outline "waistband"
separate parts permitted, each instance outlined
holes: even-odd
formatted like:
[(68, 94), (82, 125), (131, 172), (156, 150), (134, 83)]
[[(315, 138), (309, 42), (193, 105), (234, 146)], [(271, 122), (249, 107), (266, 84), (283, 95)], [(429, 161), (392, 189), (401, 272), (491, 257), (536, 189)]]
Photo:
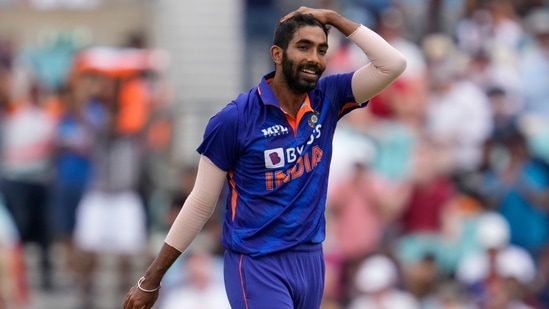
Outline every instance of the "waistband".
[(322, 249), (322, 244), (320, 243), (304, 243), (288, 249), (285, 251), (296, 252), (312, 252), (321, 251)]
[(267, 252), (260, 254), (249, 254), (242, 252), (240, 252), (226, 248), (225, 252), (233, 254), (241, 254), (248, 255), (255, 258), (259, 257), (263, 257), (276, 255), (288, 253), (302, 253), (321, 252), (323, 249), (322, 243), (302, 243), (292, 247), (286, 248), (271, 252)]

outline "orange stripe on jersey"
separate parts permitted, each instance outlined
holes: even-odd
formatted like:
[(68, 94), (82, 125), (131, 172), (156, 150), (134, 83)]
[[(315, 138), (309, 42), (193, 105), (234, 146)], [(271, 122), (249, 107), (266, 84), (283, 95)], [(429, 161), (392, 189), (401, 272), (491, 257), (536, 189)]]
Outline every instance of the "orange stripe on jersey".
[(305, 102), (304, 104), (299, 110), (297, 114), (295, 119), (291, 116), (285, 112), (284, 111), (287, 120), (294, 132), (294, 136), (297, 135), (297, 131), (298, 125), (304, 116), (307, 112), (312, 112), (313, 110), (311, 106), (310, 99), (308, 95), (305, 98)]
[(236, 190), (236, 184), (233, 178), (234, 175), (232, 171), (228, 173), (229, 177), (229, 181), (231, 188), (232, 186), (231, 197), (231, 212), (232, 220), (234, 221), (236, 215), (236, 211), (237, 201), (238, 194)]
[(340, 115), (346, 111), (346, 110), (350, 108), (355, 107), (360, 104), (356, 103), (358, 102), (349, 102), (345, 104), (344, 104), (341, 109), (340, 108), (339, 115)]
[(242, 254), (240, 255), (239, 268), (240, 280), (243, 297), (245, 304), (246, 309), (250, 308), (249, 307), (248, 302), (248, 298), (245, 290), (244, 283), (243, 273), (242, 272), (243, 256)]

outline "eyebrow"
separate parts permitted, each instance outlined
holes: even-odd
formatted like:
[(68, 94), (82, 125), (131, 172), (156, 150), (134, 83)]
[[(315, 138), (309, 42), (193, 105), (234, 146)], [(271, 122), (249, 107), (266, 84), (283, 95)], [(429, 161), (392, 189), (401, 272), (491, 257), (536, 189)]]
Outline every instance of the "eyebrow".
[[(301, 39), (294, 44), (298, 45), (296, 44), (303, 44), (314, 45), (316, 44), (312, 41), (307, 39)], [(325, 42), (319, 44), (320, 47), (324, 47), (328, 48), (328, 44)]]

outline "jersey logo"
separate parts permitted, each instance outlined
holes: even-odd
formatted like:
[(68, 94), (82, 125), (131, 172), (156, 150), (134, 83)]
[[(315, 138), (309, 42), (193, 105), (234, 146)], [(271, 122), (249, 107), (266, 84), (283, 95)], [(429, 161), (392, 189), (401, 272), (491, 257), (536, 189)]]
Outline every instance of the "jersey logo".
[(262, 129), (262, 133), (264, 134), (264, 137), (268, 137), (277, 136), (290, 133), (288, 128), (283, 126), (284, 125), (274, 125), (266, 129)]
[(285, 161), (284, 152), (283, 148), (278, 148), (274, 149), (264, 150), (265, 166), (267, 168), (279, 168), (284, 166), (285, 165)]
[(308, 120), (308, 125), (313, 128), (315, 128), (319, 119), (319, 113), (318, 111), (314, 111), (314, 113), (312, 113)]

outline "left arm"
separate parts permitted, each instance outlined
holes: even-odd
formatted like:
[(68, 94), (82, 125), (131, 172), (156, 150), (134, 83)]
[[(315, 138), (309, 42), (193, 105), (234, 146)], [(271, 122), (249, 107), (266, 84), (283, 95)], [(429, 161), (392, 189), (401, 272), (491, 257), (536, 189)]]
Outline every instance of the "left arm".
[(348, 38), (362, 49), (371, 62), (358, 69), (354, 74), (352, 80), (352, 90), (357, 102), (365, 102), (382, 91), (404, 72), (407, 62), (403, 55), (380, 36), (376, 33), (361, 24)]
[(300, 7), (299, 9), (284, 16), (281, 20), (282, 22), (296, 13), (309, 14), (313, 15), (321, 23), (333, 26), (354, 43), (366, 54), (370, 62), (356, 71), (353, 76), (352, 81), (352, 90), (356, 101), (360, 103), (364, 102), (376, 95), (392, 83), (398, 76), (404, 72), (407, 62), (403, 55), (393, 47), (384, 39), (372, 30), (351, 20), (332, 10), (322, 9), (316, 9), (305, 7)]

